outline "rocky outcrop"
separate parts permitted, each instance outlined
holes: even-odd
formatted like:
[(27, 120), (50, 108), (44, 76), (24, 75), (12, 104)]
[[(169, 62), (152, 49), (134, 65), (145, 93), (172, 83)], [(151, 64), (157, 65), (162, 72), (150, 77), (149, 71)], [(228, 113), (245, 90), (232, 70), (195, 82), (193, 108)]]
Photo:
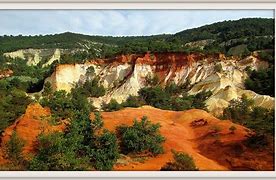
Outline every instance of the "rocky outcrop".
[(40, 63), (42, 63), (42, 67), (44, 67), (50, 65), (55, 61), (59, 61), (62, 54), (69, 53), (73, 53), (78, 50), (56, 49), (33, 49), (29, 48), (31, 49), (27, 49), (17, 50), (18, 51), (4, 53), (4, 56), (9, 57), (13, 59), (19, 58), (23, 60), (26, 60), (27, 65), (31, 66), (32, 65), (37, 65)]
[(102, 85), (108, 90), (105, 96), (98, 98), (92, 98), (95, 107), (99, 107), (104, 102), (109, 102), (112, 97), (119, 102), (124, 101), (130, 95), (137, 95), (138, 89), (147, 86), (146, 77), (158, 76), (161, 85), (165, 85), (173, 82), (179, 85), (188, 81), (192, 84), (192, 88), (188, 94), (195, 94), (204, 90), (210, 90), (213, 94), (206, 102), (210, 111), (215, 114), (221, 114), (222, 110), (227, 107), (229, 102), (233, 99), (240, 98), (244, 93), (255, 101), (256, 105), (268, 108), (274, 108), (274, 98), (267, 96), (259, 95), (251, 91), (244, 90), (244, 80), (248, 77), (245, 68), (249, 66), (253, 69), (256, 69), (267, 66), (267, 63), (259, 60), (253, 56), (249, 56), (243, 59), (233, 57), (227, 58), (222, 54), (209, 55), (203, 54), (166, 53), (156, 53), (152, 54), (148, 53), (144, 55), (123, 55), (110, 59), (96, 59), (84, 64), (59, 65), (51, 77), (47, 79), (52, 85), (55, 90), (64, 90), (69, 92), (76, 83), (81, 83), (92, 76), (87, 73), (87, 69), (92, 66), (95, 70), (94, 76), (98, 76)]

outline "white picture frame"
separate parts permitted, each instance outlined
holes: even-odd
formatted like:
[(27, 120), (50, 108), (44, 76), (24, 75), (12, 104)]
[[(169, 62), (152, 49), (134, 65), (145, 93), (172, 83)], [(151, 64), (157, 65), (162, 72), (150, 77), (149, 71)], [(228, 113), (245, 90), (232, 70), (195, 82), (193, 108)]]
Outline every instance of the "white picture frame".
[[(40, 1), (36, 0), (0, 0), (0, 10), (9, 9), (229, 9), (274, 9), (274, 20), (275, 18), (275, 14), (276, 4), (275, 0), (234, 0), (230, 1), (228, 0), (224, 1), (214, 0), (175, 0), (171, 1), (163, 0), (124, 0), (82, 0), (78, 1), (74, 0), (44, 0)], [(264, 178), (267, 177), (276, 177), (276, 172), (275, 171), (259, 171), (255, 172), (247, 171), (212, 171), (180, 172), (168, 172), (146, 171), (103, 171), (91, 171), (93, 172), (85, 171), (56, 171), (52, 172), (34, 171), (0, 171), (0, 177), (15, 177), (13, 178), (22, 177), (61, 177), (65, 178), (70, 177), (78, 178), (83, 177), (104, 177), (108, 178), (115, 177), (152, 177), (156, 178), (196, 177), (206, 177), (213, 178), (217, 177), (221, 178), (254, 177)]]

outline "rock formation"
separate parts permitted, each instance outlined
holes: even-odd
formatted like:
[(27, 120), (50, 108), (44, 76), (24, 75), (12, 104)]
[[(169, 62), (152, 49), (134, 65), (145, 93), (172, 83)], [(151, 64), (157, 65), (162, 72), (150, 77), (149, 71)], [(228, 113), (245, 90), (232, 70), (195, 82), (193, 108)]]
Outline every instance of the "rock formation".
[(112, 97), (119, 102), (124, 101), (130, 95), (137, 95), (139, 89), (146, 86), (146, 77), (158, 76), (161, 85), (165, 85), (173, 82), (179, 85), (188, 81), (192, 84), (192, 88), (188, 94), (195, 94), (204, 90), (210, 90), (214, 94), (206, 101), (209, 111), (216, 115), (221, 114), (223, 109), (228, 106), (229, 101), (233, 99), (239, 98), (244, 94), (253, 99), (256, 105), (268, 108), (274, 108), (274, 98), (268, 96), (260, 95), (248, 90), (244, 90), (244, 80), (248, 77), (245, 68), (249, 66), (253, 69), (266, 68), (268, 63), (259, 60), (253, 56), (249, 56), (243, 59), (235, 57), (226, 58), (224, 55), (220, 54), (213, 55), (195, 54), (188, 55), (183, 53), (156, 53), (152, 54), (148, 53), (144, 55), (123, 55), (110, 59), (98, 59), (82, 64), (59, 65), (51, 77), (47, 79), (52, 85), (55, 90), (64, 90), (69, 92), (76, 83), (84, 82), (89, 76), (86, 72), (89, 67), (93, 66), (95, 70), (95, 75), (100, 78), (100, 82), (108, 91), (105, 96), (98, 98), (92, 98), (94, 105), (99, 108), (102, 102), (109, 102)]

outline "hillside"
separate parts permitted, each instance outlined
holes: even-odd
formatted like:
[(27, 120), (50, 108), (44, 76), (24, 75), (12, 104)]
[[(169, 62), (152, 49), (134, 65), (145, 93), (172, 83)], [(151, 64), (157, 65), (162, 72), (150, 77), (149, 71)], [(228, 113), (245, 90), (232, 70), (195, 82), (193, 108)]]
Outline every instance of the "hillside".
[[(172, 160), (172, 149), (185, 152), (191, 155), (195, 161), (196, 166), (201, 170), (273, 170), (271, 158), (272, 154), (268, 151), (264, 150), (255, 156), (254, 149), (246, 148), (243, 141), (248, 138), (249, 133), (247, 129), (240, 125), (234, 124), (230, 121), (222, 121), (216, 118), (204, 111), (194, 109), (182, 112), (167, 111), (154, 108), (147, 106), (139, 108), (127, 108), (123, 110), (115, 112), (108, 112), (102, 113), (104, 123), (104, 127), (114, 132), (117, 126), (124, 124), (131, 125), (134, 118), (140, 119), (142, 116), (146, 116), (154, 123), (160, 123), (161, 127), (160, 132), (166, 139), (164, 146), (165, 152), (155, 157), (143, 155), (141, 156), (121, 156), (114, 165), (114, 170), (160, 170), (163, 165)], [(23, 150), (24, 156), (27, 158), (30, 153), (36, 153), (35, 149), (36, 137), (42, 132), (49, 132), (50, 129), (58, 131), (63, 129), (62, 125), (58, 126), (48, 125), (42, 120), (49, 116), (49, 112), (36, 103), (28, 107), (25, 115), (18, 119), (15, 124), (9, 127), (4, 133), (2, 140), (2, 146), (11, 137), (12, 131), (16, 131), (25, 143)], [(235, 133), (231, 133), (229, 129), (232, 125), (236, 127)], [(238, 156), (235, 152), (237, 147), (243, 148)], [(216, 146), (216, 154), (220, 154), (220, 156), (213, 156), (212, 150)], [(91, 113), (91, 119), (94, 119), (94, 115)], [(207, 123), (203, 126), (200, 121)], [(217, 133), (215, 127), (220, 129)], [(2, 160), (0, 162), (3, 163), (6, 161)]]
[(188, 48), (193, 51), (205, 50), (231, 54), (229, 50), (240, 45), (245, 45), (245, 49), (251, 51), (266, 49), (273, 49), (274, 31), (274, 19), (252, 18), (239, 19), (241, 20), (219, 22), (197, 28), (185, 30), (172, 35), (167, 34), (147, 36), (114, 37), (110, 36), (97, 36), (85, 35), (68, 32), (60, 34), (48, 35), (26, 36), (0, 36), (0, 52), (10, 52), (22, 49), (81, 49), (85, 50), (94, 49), (100, 50), (97, 55), (99, 57), (112, 56), (117, 54), (136, 53), (144, 53), (147, 51), (157, 52), (180, 51), (187, 51)]

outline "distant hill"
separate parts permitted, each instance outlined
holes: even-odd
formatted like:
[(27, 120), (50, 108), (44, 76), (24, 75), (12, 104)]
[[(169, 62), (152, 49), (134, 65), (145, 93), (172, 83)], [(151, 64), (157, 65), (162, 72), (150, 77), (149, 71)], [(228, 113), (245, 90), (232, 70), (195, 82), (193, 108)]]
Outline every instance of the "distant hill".
[(0, 36), (0, 52), (9, 52), (18, 50), (31, 48), (38, 49), (61, 48), (62, 49), (82, 49), (87, 50), (91, 49), (99, 51), (98, 56), (104, 57), (124, 53), (143, 53), (147, 51), (158, 52), (183, 52), (196, 51), (219, 52), (227, 53), (230, 55), (236, 55), (232, 48), (241, 45), (245, 45), (241, 51), (240, 48), (238, 54), (251, 52), (256, 50), (269, 49), (274, 49), (274, 19), (256, 18), (246, 18), (238, 20), (218, 22), (200, 27), (186, 30), (171, 35), (167, 34), (147, 36), (129, 36), (123, 37), (101, 36), (95, 36), (79, 34), (68, 32), (52, 35), (20, 36)]

